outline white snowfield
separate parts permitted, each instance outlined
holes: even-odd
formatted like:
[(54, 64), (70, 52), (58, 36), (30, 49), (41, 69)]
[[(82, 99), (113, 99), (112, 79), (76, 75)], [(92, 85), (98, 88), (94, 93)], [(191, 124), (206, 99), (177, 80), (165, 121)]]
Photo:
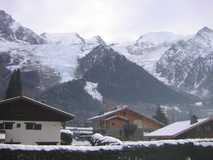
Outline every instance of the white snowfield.
[(0, 144), (0, 150), (8, 149), (11, 150), (15, 151), (19, 150), (26, 151), (57, 151), (64, 150), (72, 152), (76, 151), (80, 152), (97, 151), (101, 151), (99, 150), (106, 151), (113, 150), (113, 151), (117, 150), (121, 150), (127, 147), (128, 148), (141, 147), (139, 148), (150, 147), (159, 147), (165, 145), (175, 145), (192, 143), (195, 146), (209, 147), (213, 147), (213, 139), (186, 139), (184, 140), (168, 140), (152, 141), (148, 141), (130, 142), (126, 142), (121, 145), (105, 146), (72, 146), (52, 145), (45, 146), (29, 145), (22, 145), (4, 144)]
[[(47, 66), (53, 69), (57, 73), (59, 74), (63, 82), (71, 80), (75, 78), (75, 71), (78, 65), (78, 58), (82, 57), (94, 48), (100, 44), (106, 43), (98, 36), (93, 37), (88, 39), (84, 39), (76, 33), (62, 34), (48, 34), (46, 33), (41, 35), (47, 40), (47, 43), (43, 44), (36, 45), (32, 45), (22, 41), (12, 42), (4, 40), (0, 40), (0, 52), (9, 52), (12, 59), (11, 64), (8, 68), (12, 70), (18, 68), (25, 68), (25, 67), (29, 68), (29, 66), (34, 66), (33, 68), (40, 66)], [(18, 59), (21, 63), (12, 63), (14, 61)]]

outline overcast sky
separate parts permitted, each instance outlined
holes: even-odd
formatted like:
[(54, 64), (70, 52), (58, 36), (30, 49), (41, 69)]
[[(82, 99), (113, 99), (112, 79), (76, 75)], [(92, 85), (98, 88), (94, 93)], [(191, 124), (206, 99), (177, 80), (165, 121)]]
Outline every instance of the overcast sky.
[(168, 31), (183, 34), (192, 34), (204, 26), (207, 26), (213, 29), (213, 0), (0, 0), (0, 8), (6, 11), (14, 17), (19, 23), (32, 29), (37, 33), (50, 32), (58, 33), (71, 32), (77, 32), (84, 37), (89, 37), (95, 35), (99, 35), (103, 37), (103, 39), (108, 41), (115, 40), (135, 40), (141, 35), (147, 32), (162, 31)]

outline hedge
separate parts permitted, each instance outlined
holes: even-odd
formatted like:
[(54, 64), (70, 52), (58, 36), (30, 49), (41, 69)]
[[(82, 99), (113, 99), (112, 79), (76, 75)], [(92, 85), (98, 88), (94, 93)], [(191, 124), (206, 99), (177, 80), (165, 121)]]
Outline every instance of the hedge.
[(189, 139), (187, 140), (173, 140), (161, 141), (139, 142), (126, 142), (122, 145), (108, 146), (49, 146), (42, 146), (22, 145), (0, 144), (0, 160), (213, 160), (213, 139)]

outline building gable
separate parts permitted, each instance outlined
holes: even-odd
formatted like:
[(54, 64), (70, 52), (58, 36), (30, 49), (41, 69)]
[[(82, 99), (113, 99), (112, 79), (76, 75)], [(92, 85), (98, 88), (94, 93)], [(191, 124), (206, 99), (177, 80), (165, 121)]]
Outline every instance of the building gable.
[(35, 121), (68, 121), (72, 119), (73, 119), (74, 116), (70, 114), (57, 109), (49, 106), (45, 104), (34, 100), (30, 98), (21, 96), (22, 97), (17, 97), (6, 100), (1, 101), (0, 104), (0, 111), (1, 109), (0, 116), (0, 120), (16, 120)]

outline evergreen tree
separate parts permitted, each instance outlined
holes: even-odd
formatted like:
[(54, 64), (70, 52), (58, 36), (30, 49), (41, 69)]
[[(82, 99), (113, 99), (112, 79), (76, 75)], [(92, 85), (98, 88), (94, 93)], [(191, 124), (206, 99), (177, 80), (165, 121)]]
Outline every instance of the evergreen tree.
[(11, 98), (18, 96), (21, 96), (22, 94), (22, 89), (21, 74), (20, 69), (18, 69), (14, 71), (11, 76), (10, 80), (8, 84), (8, 87), (6, 91), (6, 97), (5, 97), (6, 99)]
[(161, 122), (166, 125), (167, 123), (168, 125), (168, 120), (165, 114), (160, 106), (159, 106), (156, 111), (155, 116), (154, 114), (153, 118)]

